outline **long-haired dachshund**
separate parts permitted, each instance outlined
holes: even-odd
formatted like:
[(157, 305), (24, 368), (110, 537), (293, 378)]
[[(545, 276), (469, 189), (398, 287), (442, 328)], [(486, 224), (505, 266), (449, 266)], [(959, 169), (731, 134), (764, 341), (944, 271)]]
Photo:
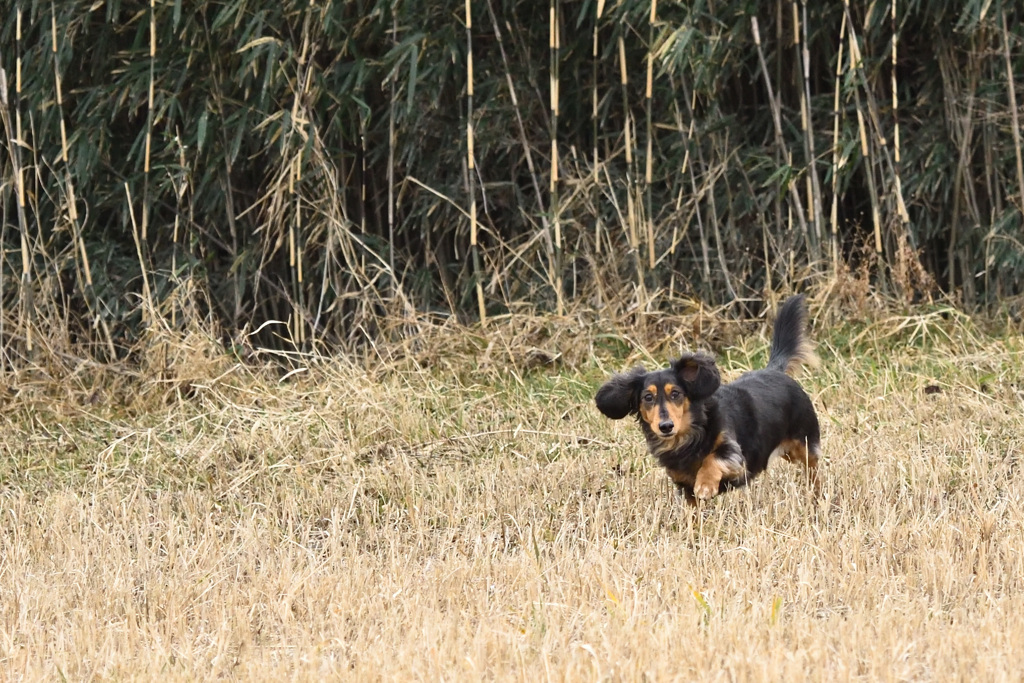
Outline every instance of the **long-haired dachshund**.
[(820, 452), (820, 428), (812, 402), (800, 385), (787, 374), (816, 359), (806, 336), (806, 314), (802, 295), (789, 298), (782, 306), (775, 323), (767, 368), (749, 372), (723, 386), (713, 357), (700, 353), (686, 353), (667, 368), (649, 372), (641, 366), (612, 377), (597, 391), (596, 404), (602, 413), (613, 420), (636, 414), (649, 448), (689, 503), (713, 498), (718, 493), (742, 486), (767, 467), (770, 456), (777, 452), (787, 461), (804, 464), (813, 489), (818, 490), (817, 468)]

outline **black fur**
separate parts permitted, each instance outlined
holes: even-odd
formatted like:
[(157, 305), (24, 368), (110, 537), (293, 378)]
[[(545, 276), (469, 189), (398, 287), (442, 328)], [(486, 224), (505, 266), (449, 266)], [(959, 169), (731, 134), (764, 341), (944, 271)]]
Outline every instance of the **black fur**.
[(622, 419), (628, 415), (637, 413), (640, 387), (639, 383), (647, 373), (643, 367), (639, 366), (626, 373), (613, 375), (598, 391), (595, 400), (600, 411), (611, 419)]
[[(642, 366), (612, 377), (597, 391), (596, 402), (602, 413), (614, 420), (636, 414), (651, 451), (689, 501), (742, 486), (767, 467), (770, 456), (777, 450), (788, 459), (804, 463), (814, 484), (820, 445), (820, 426), (810, 399), (797, 382), (785, 373), (813, 358), (805, 336), (806, 318), (802, 295), (788, 299), (781, 308), (775, 324), (767, 368), (749, 372), (723, 386), (713, 357), (699, 353), (686, 353), (667, 368), (648, 373)], [(678, 386), (684, 397), (673, 400), (672, 395)], [(665, 424), (673, 425), (673, 433), (664, 434)], [(641, 401), (646, 401), (646, 415), (657, 423), (649, 424)]]
[(712, 356), (700, 353), (687, 353), (672, 363), (671, 367), (684, 388), (688, 396), (694, 399), (702, 399), (711, 396), (719, 387), (721, 383), (720, 373)]
[(782, 372), (790, 371), (792, 362), (805, 363), (812, 362), (813, 358), (806, 337), (806, 315), (803, 295), (796, 295), (786, 300), (779, 311), (774, 326), (769, 358), (766, 369)]

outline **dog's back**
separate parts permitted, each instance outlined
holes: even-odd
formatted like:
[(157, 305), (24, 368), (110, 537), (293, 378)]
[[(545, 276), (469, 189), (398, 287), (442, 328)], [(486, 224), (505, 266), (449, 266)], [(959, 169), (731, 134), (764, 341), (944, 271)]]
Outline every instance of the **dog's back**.
[(800, 444), (817, 454), (820, 440), (820, 428), (812, 402), (800, 385), (787, 375), (771, 368), (748, 373), (719, 389), (719, 407), (725, 414), (746, 460), (747, 468), (751, 474), (757, 474), (767, 467), (769, 458), (780, 444), (792, 444), (783, 447), (783, 454)]
[(764, 470), (777, 444), (783, 444), (783, 455), (803, 443), (803, 450), (811, 450), (816, 455), (819, 448), (820, 428), (811, 400), (799, 383), (790, 376), (803, 365), (816, 365), (818, 360), (807, 337), (806, 314), (803, 294), (787, 299), (780, 310), (774, 325), (768, 363), (764, 369), (748, 372), (721, 388), (719, 403), (736, 432), (735, 436), (742, 449), (751, 474)]

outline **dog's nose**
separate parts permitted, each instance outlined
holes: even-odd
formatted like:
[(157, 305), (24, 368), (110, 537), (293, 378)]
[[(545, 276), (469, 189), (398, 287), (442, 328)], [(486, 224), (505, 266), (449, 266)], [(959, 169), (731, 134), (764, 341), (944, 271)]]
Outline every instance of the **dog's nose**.
[(662, 421), (658, 424), (660, 432), (667, 435), (671, 433), (674, 427), (674, 423), (670, 420)]

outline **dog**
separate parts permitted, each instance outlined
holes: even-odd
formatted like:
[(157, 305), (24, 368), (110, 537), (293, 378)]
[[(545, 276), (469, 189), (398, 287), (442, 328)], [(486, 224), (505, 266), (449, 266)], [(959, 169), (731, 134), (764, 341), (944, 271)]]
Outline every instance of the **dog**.
[(819, 492), (820, 426), (810, 397), (790, 375), (802, 365), (810, 365), (817, 361), (806, 335), (806, 311), (802, 294), (788, 299), (782, 306), (775, 321), (768, 363), (764, 369), (751, 371), (723, 386), (714, 358), (704, 353), (686, 353), (663, 369), (649, 372), (641, 366), (611, 377), (596, 393), (596, 406), (605, 416), (617, 420), (635, 414), (645, 436), (649, 450), (665, 470), (690, 505), (709, 500), (720, 493), (743, 486), (767, 468), (770, 456), (777, 453), (790, 462), (803, 464), (814, 491)]

